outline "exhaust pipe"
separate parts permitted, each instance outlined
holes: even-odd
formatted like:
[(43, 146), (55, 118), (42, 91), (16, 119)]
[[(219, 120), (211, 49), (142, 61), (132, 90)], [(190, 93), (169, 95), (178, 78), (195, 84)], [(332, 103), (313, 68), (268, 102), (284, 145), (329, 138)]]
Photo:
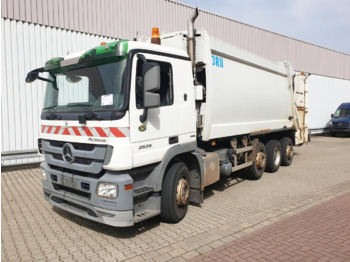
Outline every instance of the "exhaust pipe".
[(192, 64), (193, 74), (195, 79), (195, 45), (194, 26), (194, 22), (198, 16), (199, 14), (198, 8), (196, 8), (196, 9), (191, 16), (188, 21), (188, 33), (187, 46), (188, 54), (191, 60)]

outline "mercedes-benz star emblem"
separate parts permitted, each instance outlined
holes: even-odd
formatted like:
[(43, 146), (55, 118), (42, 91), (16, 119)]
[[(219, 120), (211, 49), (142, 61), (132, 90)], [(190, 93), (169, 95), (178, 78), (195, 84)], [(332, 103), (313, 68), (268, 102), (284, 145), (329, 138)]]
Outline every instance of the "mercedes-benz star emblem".
[(63, 148), (62, 156), (65, 162), (69, 163), (73, 163), (74, 159), (75, 159), (73, 153), (73, 146), (71, 144), (67, 143), (65, 145), (64, 143), (62, 150)]

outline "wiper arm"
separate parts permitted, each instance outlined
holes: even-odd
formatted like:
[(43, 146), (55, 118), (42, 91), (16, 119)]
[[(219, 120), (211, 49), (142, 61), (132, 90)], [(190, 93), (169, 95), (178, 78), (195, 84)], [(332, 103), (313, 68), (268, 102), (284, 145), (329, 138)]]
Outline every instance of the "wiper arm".
[(69, 107), (77, 106), (75, 107), (84, 107), (86, 113), (84, 113), (78, 116), (79, 122), (81, 124), (85, 124), (87, 120), (103, 120), (103, 117), (99, 116), (90, 109), (93, 105), (91, 104), (76, 103), (72, 103), (67, 105)]
[(52, 120), (57, 120), (55, 119), (61, 120), (62, 118), (62, 117), (57, 115), (57, 114), (51, 111), (51, 109), (57, 106), (58, 105), (54, 105), (52, 106), (51, 106), (43, 108), (43, 110), (47, 110), (51, 113), (45, 117), (47, 118), (45, 119)]
[(90, 104), (78, 103), (70, 103), (66, 105), (69, 107), (74, 107), (72, 106), (81, 107), (86, 107), (87, 110), (89, 111), (89, 110), (88, 108), (94, 105)]
[(54, 105), (52, 106), (46, 107), (41, 110), (49, 110), (50, 112), (50, 108), (51, 109), (57, 106), (58, 105)]

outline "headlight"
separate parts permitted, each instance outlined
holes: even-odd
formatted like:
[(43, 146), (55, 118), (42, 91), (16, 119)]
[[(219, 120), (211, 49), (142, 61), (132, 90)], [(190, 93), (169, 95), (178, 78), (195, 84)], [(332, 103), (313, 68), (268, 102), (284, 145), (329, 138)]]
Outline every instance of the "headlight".
[(332, 126), (332, 122), (330, 121), (329, 120), (326, 126), (327, 127), (331, 127)]
[(104, 183), (99, 183), (97, 186), (97, 196), (107, 198), (116, 198), (118, 194), (118, 186), (114, 184)]
[(47, 176), (46, 172), (43, 172), (42, 175), (42, 179), (43, 181), (47, 181)]

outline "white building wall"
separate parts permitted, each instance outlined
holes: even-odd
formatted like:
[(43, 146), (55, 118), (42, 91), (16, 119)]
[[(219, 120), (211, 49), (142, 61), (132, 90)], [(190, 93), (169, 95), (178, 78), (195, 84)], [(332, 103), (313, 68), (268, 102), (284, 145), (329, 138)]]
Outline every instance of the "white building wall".
[(321, 76), (315, 75), (311, 75), (308, 80), (309, 88), (309, 127), (312, 133), (320, 133), (325, 127), (327, 123), (331, 118), (331, 114), (334, 113), (339, 105), (344, 102), (350, 102), (350, 80), (345, 80)]
[[(1, 154), (11, 151), (37, 149), (37, 138), (40, 133), (39, 126), (40, 117), (45, 89), (45, 83), (42, 81), (36, 81), (30, 85), (25, 82), (26, 74), (32, 70), (44, 66), (45, 62), (54, 57), (65, 56), (68, 52), (72, 53), (97, 46), (102, 42), (107, 42), (114, 41), (114, 38), (103, 37), (95, 35), (50, 27), (41, 25), (1, 18), (1, 30), (2, 38), (1, 49), (2, 64), (1, 68), (2, 72), (1, 85), (1, 130), (2, 134)], [(31, 160), (15, 160), (10, 162), (2, 160), (2, 164), (19, 164), (37, 160), (36, 158)]]

